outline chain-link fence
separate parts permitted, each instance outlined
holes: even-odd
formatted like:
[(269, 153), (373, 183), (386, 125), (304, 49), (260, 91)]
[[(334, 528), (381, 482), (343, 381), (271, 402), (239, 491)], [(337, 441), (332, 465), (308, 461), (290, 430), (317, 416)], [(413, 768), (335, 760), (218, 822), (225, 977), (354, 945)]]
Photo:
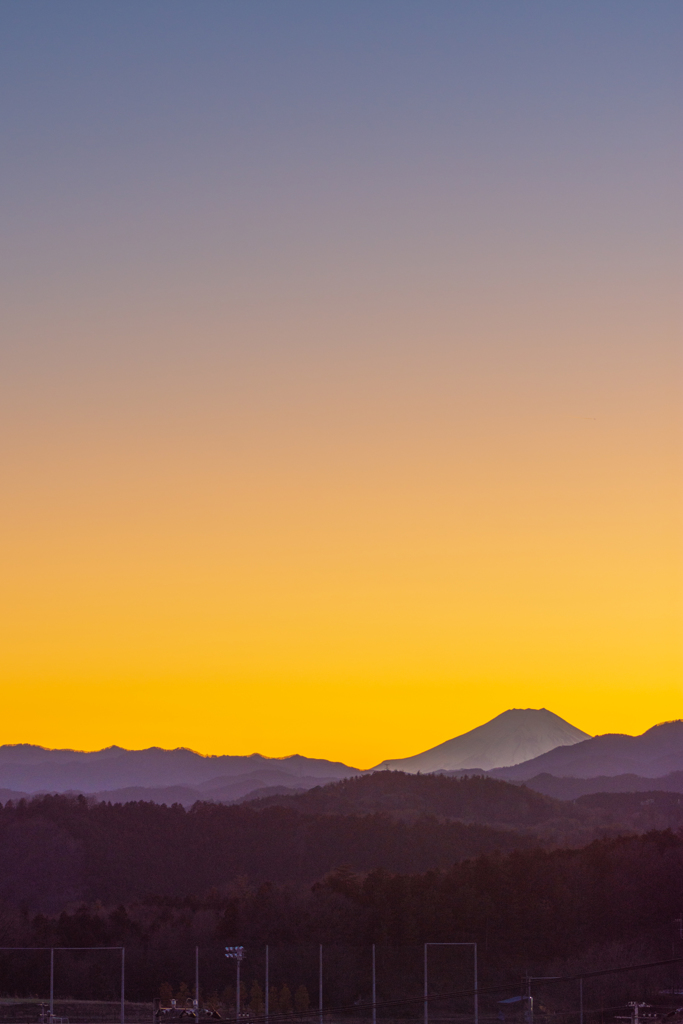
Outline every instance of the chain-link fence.
[[(609, 1024), (630, 1016), (629, 1001), (644, 1003), (639, 1020), (646, 1024), (669, 1017), (666, 1024), (683, 1024), (683, 1015), (675, 1012), (683, 1002), (682, 959), (630, 968), (609, 967), (596, 973), (586, 961), (580, 977), (538, 977), (525, 967), (515, 971), (506, 966), (475, 962), (475, 943), (431, 944), (406, 946), (271, 945), (247, 947), (240, 968), (239, 1020), (249, 1024), (322, 1024), (394, 1024)], [(236, 963), (225, 957), (223, 946), (195, 947), (189, 944), (150, 949), (140, 945), (125, 950), (110, 948), (0, 949), (0, 1024), (130, 1024), (159, 1024), (159, 1007), (173, 1007), (173, 1019), (185, 1024), (201, 1024), (218, 1018), (237, 1020)], [(200, 1017), (195, 1013), (198, 977)]]

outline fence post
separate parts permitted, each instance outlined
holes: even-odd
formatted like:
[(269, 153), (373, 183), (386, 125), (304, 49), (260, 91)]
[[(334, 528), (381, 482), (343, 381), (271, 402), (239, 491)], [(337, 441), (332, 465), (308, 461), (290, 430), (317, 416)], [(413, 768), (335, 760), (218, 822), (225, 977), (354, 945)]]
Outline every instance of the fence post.
[(376, 1024), (376, 952), (375, 945), (373, 942), (372, 949), (372, 1018), (373, 1024)]
[(323, 1024), (323, 945), (319, 943), (319, 1024)]
[(474, 1024), (478, 1024), (478, 977), (477, 954), (477, 943), (473, 943), (474, 949), (474, 987), (475, 991), (474, 998)]
[(265, 1018), (267, 1019), (269, 1015), (269, 945), (266, 943), (265, 950), (265, 1000), (264, 998), (265, 1006)]
[(427, 955), (427, 942), (424, 945), (424, 1024), (428, 1024), (428, 978)]
[(199, 1024), (199, 948), (197, 945), (195, 948), (195, 991), (196, 1013), (196, 1022)]

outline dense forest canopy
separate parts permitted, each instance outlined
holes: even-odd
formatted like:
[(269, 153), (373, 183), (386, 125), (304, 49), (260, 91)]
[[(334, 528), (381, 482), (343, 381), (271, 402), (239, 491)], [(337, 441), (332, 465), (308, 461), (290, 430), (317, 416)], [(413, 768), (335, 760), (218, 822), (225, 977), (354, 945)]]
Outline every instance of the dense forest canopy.
[(85, 798), (47, 797), (0, 809), (0, 900), (33, 909), (56, 910), (71, 900), (100, 900), (107, 903), (156, 898), (185, 898), (224, 886), (240, 875), (256, 881), (312, 882), (342, 863), (362, 872), (381, 866), (395, 872), (416, 872), (444, 866), (479, 853), (530, 847), (534, 839), (508, 831), (425, 816), (408, 823), (381, 815), (302, 815), (289, 808), (273, 807), (258, 811), (250, 807), (198, 803), (190, 810), (147, 803), (89, 805)]
[[(204, 985), (213, 991), (225, 983), (225, 963), (220, 957), (222, 945), (245, 944), (249, 955), (245, 979), (262, 970), (263, 947), (269, 942), (275, 961), (282, 963), (280, 983), (312, 985), (317, 944), (345, 952), (346, 965), (339, 975), (330, 976), (330, 1000), (358, 996), (343, 990), (343, 978), (365, 977), (369, 945), (376, 943), (387, 963), (383, 984), (388, 997), (418, 988), (420, 956), (415, 952), (422, 942), (478, 942), (482, 984), (503, 983), (518, 988), (521, 973), (560, 974), (668, 957), (681, 946), (674, 920), (683, 902), (683, 838), (668, 831), (596, 842), (580, 850), (530, 850), (479, 856), (444, 869), (415, 874), (397, 874), (380, 869), (361, 874), (342, 867), (313, 884), (252, 882), (243, 877), (222, 888), (182, 899), (135, 900), (109, 909), (101, 903), (75, 905), (51, 916), (6, 908), (1, 919), (2, 945), (57, 946), (126, 945), (130, 995), (145, 999), (164, 982), (190, 981), (194, 945), (202, 946)], [(86, 954), (70, 954), (73, 963), (62, 960), (62, 984), (69, 984), (70, 993), (92, 994), (93, 986), (115, 991), (116, 966), (85, 969)], [(20, 987), (21, 972), (15, 963), (10, 972), (15, 988)], [(29, 989), (36, 970), (24, 980)]]
[[(250, 953), (243, 977), (248, 988), (260, 981), (265, 943), (271, 947), (277, 985), (312, 992), (317, 978), (313, 951), (322, 943), (328, 951), (328, 1000), (356, 1000), (367, 988), (368, 949), (375, 943), (382, 963), (384, 998), (419, 990), (419, 946), (425, 942), (477, 942), (483, 980), (519, 987), (520, 973), (559, 974), (671, 956), (683, 947), (675, 921), (683, 907), (683, 834), (669, 829), (601, 838), (581, 846), (557, 846), (563, 827), (575, 841), (581, 830), (594, 831), (606, 812), (600, 794), (566, 805), (515, 786), (486, 779), (456, 780), (382, 773), (313, 792), (286, 806), (196, 804), (191, 810), (146, 803), (110, 805), (69, 797), (45, 797), (0, 808), (0, 946), (126, 946), (130, 997), (149, 998), (161, 987), (191, 983), (193, 947), (201, 946), (205, 994), (226, 989), (222, 945), (243, 944)], [(73, 996), (112, 995), (116, 989), (117, 968), (86, 953), (60, 953), (60, 983)], [(45, 968), (39, 953), (0, 955), (0, 991), (10, 978), (13, 991), (34, 992)], [(667, 811), (640, 795), (616, 795), (625, 818)], [(666, 977), (655, 982), (675, 988), (682, 981)]]

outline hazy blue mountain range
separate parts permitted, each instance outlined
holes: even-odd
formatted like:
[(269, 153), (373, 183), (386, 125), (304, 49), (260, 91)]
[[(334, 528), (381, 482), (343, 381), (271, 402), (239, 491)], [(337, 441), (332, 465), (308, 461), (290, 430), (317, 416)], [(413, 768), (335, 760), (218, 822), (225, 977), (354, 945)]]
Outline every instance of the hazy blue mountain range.
[(555, 776), (589, 779), (601, 776), (615, 776), (629, 774), (650, 779), (658, 778), (683, 770), (683, 720), (658, 724), (639, 736), (619, 734), (607, 734), (586, 739), (578, 744), (559, 746), (523, 763), (515, 763), (490, 771), (491, 776), (511, 781), (526, 781), (543, 773)]
[(561, 746), (576, 744), (589, 739), (588, 735), (546, 709), (509, 709), (483, 725), (421, 753), (406, 758), (385, 760), (376, 767), (380, 770), (397, 770), (410, 773), (473, 769), (489, 770), (505, 765), (517, 765)]
[(187, 749), (164, 750), (158, 747), (134, 752), (115, 747), (95, 752), (55, 750), (30, 745), (0, 746), (0, 789), (27, 792), (74, 792), (93, 794), (140, 787), (157, 791), (177, 787), (187, 787), (196, 792), (192, 799), (234, 800), (262, 787), (283, 786), (299, 789), (360, 774), (358, 769), (339, 763), (295, 755), (283, 758), (267, 758), (257, 754), (246, 757), (232, 756), (203, 756)]
[(529, 789), (563, 801), (574, 800), (587, 794), (644, 794), (653, 791), (660, 793), (683, 793), (683, 770), (660, 777), (650, 778), (629, 774), (610, 776), (601, 776), (585, 779), (569, 777), (560, 777), (544, 773), (527, 780), (523, 783)]

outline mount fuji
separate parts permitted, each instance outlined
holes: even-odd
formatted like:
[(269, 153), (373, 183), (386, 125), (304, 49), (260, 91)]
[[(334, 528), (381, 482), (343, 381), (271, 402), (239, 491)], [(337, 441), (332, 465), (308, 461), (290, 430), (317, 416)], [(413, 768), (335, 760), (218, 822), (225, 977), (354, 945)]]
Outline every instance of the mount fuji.
[(509, 709), (481, 726), (421, 753), (405, 758), (384, 761), (373, 770), (397, 770), (410, 773), (448, 771), (485, 770), (516, 765), (534, 758), (558, 747), (566, 747), (588, 740), (590, 736), (543, 707), (542, 709)]

